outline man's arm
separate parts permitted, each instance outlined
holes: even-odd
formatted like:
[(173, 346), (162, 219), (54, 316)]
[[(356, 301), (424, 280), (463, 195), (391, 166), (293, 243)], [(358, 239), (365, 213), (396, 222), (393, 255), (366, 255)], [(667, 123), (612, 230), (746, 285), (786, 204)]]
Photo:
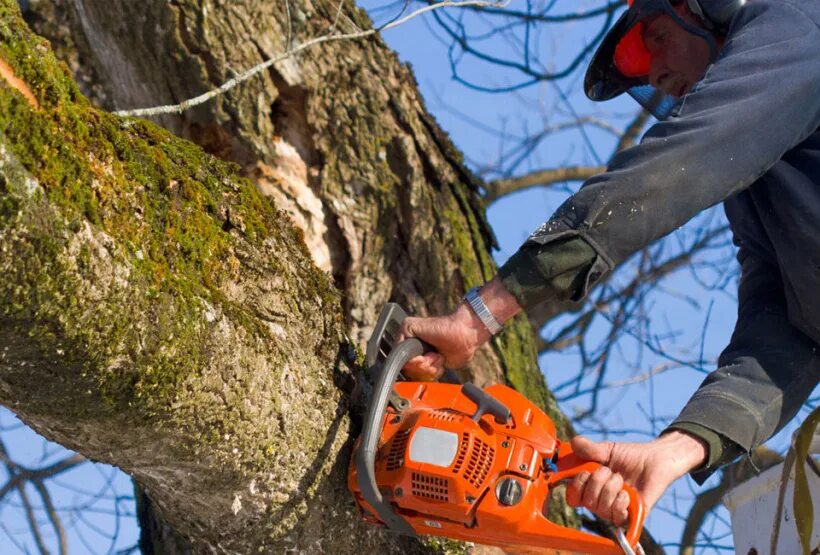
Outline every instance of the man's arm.
[(721, 438), (723, 444), (712, 448), (706, 464), (692, 475), (700, 484), (716, 469), (767, 440), (792, 419), (820, 381), (820, 346), (789, 323), (783, 283), (777, 267), (760, 259), (741, 247), (738, 256), (741, 267), (741, 279), (738, 295), (738, 320), (730, 342), (719, 358), (719, 368), (708, 376), (669, 429), (683, 431), (699, 437), (713, 446), (715, 439), (709, 440), (709, 433)]
[[(557, 245), (573, 240), (584, 241), (595, 252), (570, 298), (580, 299), (609, 271), (637, 251), (684, 224), (695, 215), (746, 188), (770, 168), (788, 151), (820, 127), (820, 56), (816, 56), (820, 42), (819, 11), (815, 2), (800, 5), (780, 0), (755, 0), (742, 8), (717, 61), (681, 103), (678, 115), (653, 126), (638, 145), (615, 155), (607, 171), (588, 180), (578, 193), (569, 198), (543, 226), (534, 232), (517, 253), (501, 270), (507, 284), (512, 280), (525, 284), (519, 291), (511, 289), (525, 310), (551, 293), (548, 282), (534, 277), (549, 267)], [(795, 5), (812, 12), (809, 16)]]
[(672, 425), (657, 439), (646, 444), (604, 442), (595, 444), (581, 438), (573, 440), (573, 447), (579, 456), (600, 462), (607, 467), (573, 481), (567, 499), (574, 505), (582, 505), (603, 517), (622, 523), (626, 516), (626, 500), (620, 492), (624, 479), (636, 488), (650, 508), (673, 481), (689, 471), (700, 484), (718, 468), (768, 439), (792, 419), (820, 380), (820, 347), (789, 323), (783, 285), (778, 268), (757, 258), (741, 247), (738, 257), (742, 271), (738, 297), (738, 321), (730, 343), (719, 358), (719, 368), (709, 375)]
[[(550, 255), (534, 260), (528, 259), (531, 253), (522, 250), (515, 254), (512, 261), (520, 261), (518, 265), (513, 262), (502, 267), (498, 275), (481, 288), (479, 295), (497, 321), (502, 324), (522, 310), (522, 306), (532, 306), (542, 302), (573, 298), (579, 295), (596, 256), (595, 252), (585, 241), (576, 238), (565, 241), (557, 240), (551, 246)], [(471, 359), (476, 350), (490, 338), (490, 333), (466, 302), (462, 301), (450, 315), (428, 318), (406, 318), (403, 328), (403, 335), (419, 337), (435, 347), (438, 353), (429, 353), (411, 360), (405, 367), (405, 371), (415, 379), (434, 379), (442, 373), (444, 366), (455, 368), (463, 366)], [(505, 272), (505, 268), (520, 267), (518, 272)]]
[[(630, 255), (686, 222), (698, 213), (742, 190), (770, 168), (785, 152), (803, 140), (820, 125), (820, 58), (816, 54), (820, 33), (817, 22), (791, 4), (776, 0), (757, 0), (742, 8), (719, 58), (695, 89), (684, 98), (678, 116), (652, 127), (639, 145), (616, 155), (607, 171), (587, 181), (579, 192), (566, 201), (549, 221), (542, 225), (498, 271), (506, 293), (512, 294), (521, 309), (527, 310), (546, 300), (581, 300), (602, 277)], [(456, 344), (441, 333), (430, 343), (445, 349), (447, 361), (465, 363), (483, 339), (479, 329), (472, 338), (459, 338), (462, 354), (456, 353)], [(452, 313), (447, 321), (434, 322), (440, 332), (457, 320)], [(469, 311), (465, 304), (457, 309), (461, 324), (465, 325)], [(494, 293), (484, 291), (481, 296), (488, 305), (495, 302)]]

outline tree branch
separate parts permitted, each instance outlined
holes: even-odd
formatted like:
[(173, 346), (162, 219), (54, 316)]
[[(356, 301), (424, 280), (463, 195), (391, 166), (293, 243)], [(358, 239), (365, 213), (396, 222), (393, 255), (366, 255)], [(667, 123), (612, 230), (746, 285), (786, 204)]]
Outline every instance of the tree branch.
[(540, 186), (544, 187), (568, 181), (583, 181), (606, 170), (604, 166), (571, 166), (538, 171), (519, 177), (492, 181), (487, 185), (485, 198), (491, 203), (504, 196), (529, 188)]
[(633, 146), (637, 143), (640, 134), (649, 119), (650, 115), (648, 111), (641, 109), (631, 123), (624, 131), (613, 153), (613, 156), (619, 152)]
[(67, 541), (64, 528), (52, 502), (51, 497), (47, 489), (41, 480), (35, 480), (32, 482), (43, 502), (43, 508), (47, 515), (54, 529), (58, 539), (59, 551), (60, 555), (64, 555), (68, 552)]

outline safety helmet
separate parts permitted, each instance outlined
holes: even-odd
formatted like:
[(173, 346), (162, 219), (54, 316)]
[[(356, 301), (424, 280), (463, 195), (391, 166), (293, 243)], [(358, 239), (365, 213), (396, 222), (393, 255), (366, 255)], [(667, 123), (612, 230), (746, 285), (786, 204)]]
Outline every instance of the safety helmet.
[(586, 73), (584, 85), (586, 94), (591, 100), (598, 101), (610, 100), (626, 91), (658, 119), (666, 119), (677, 102), (676, 98), (669, 96), (649, 85), (648, 80), (652, 57), (643, 40), (643, 30), (644, 22), (659, 15), (668, 15), (679, 25), (687, 31), (705, 39), (710, 47), (710, 64), (716, 59), (718, 51), (715, 36), (724, 36), (733, 17), (746, 0), (671, 0), (676, 4), (686, 1), (690, 11), (698, 17), (704, 27), (699, 27), (683, 20), (678, 14), (669, 0), (628, 0), (629, 8), (620, 17), (604, 38), (593, 57)]

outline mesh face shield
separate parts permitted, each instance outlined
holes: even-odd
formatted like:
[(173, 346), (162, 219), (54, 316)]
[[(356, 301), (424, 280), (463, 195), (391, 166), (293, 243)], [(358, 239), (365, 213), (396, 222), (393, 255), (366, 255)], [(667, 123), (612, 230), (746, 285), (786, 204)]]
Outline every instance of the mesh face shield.
[(685, 30), (702, 38), (709, 44), (711, 61), (717, 57), (717, 46), (714, 38), (710, 32), (684, 21), (678, 14), (668, 0), (634, 0), (629, 8), (618, 20), (605, 37), (595, 54), (585, 76), (585, 92), (590, 99), (596, 101), (608, 100), (626, 92), (659, 120), (667, 119), (678, 101), (675, 97), (666, 94), (650, 85), (648, 79), (653, 58), (643, 41), (643, 32), (645, 23), (661, 15), (667, 15)]

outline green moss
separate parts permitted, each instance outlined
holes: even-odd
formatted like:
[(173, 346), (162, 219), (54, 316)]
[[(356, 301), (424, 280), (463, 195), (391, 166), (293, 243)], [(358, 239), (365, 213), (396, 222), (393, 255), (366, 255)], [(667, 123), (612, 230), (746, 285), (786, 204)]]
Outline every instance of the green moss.
[[(18, 92), (8, 87), (0, 87), (0, 129), (6, 146), (27, 171), (36, 176), (49, 204), (63, 215), (67, 228), (34, 230), (31, 239), (43, 264), (37, 274), (19, 276), (19, 287), (0, 291), (10, 302), (4, 311), (11, 316), (33, 318), (32, 334), (44, 334), (56, 325), (66, 330), (77, 345), (92, 346), (100, 353), (100, 368), (119, 345), (140, 344), (130, 321), (120, 315), (89, 321), (82, 306), (60, 306), (59, 299), (74, 299), (61, 280), (71, 269), (53, 266), (65, 246), (65, 238), (81, 230), (86, 222), (113, 239), (125, 252), (110, 253), (131, 270), (128, 280), (146, 296), (130, 300), (133, 310), (150, 306), (154, 313), (152, 340), (132, 355), (135, 364), (98, 373), (99, 386), (111, 404), (138, 408), (152, 414), (171, 403), (179, 383), (200, 370), (207, 354), (200, 351), (204, 300), (216, 301), (253, 336), (269, 337), (256, 318), (223, 299), (218, 289), (222, 281), (236, 272), (239, 264), (233, 251), (237, 235), (252, 248), (261, 249), (266, 240), (298, 253), (305, 262), (299, 270), (305, 282), (299, 285), (306, 296), (319, 296), (327, 306), (338, 305), (338, 294), (326, 276), (312, 266), (303, 240), (268, 198), (262, 196), (248, 180), (238, 177), (237, 166), (217, 160), (194, 145), (149, 122), (117, 117), (94, 109), (78, 92), (66, 68), (54, 59), (44, 42), (30, 33), (17, 12), (16, 2), (0, 1), (0, 55), (31, 88), (42, 108), (33, 110)], [(20, 210), (19, 200), (0, 189), (0, 227)], [(78, 268), (88, 267), (92, 258), (86, 250), (76, 257)], [(277, 260), (269, 260), (270, 267), (277, 268)]]
[(458, 267), (468, 286), (478, 285), (484, 281), (485, 277), (475, 253), (472, 231), (460, 210), (453, 208), (448, 208), (441, 213), (447, 223), (452, 243), (452, 254)]
[(436, 537), (423, 537), (420, 541), (424, 546), (437, 555), (469, 555), (472, 551), (472, 545), (466, 543), (448, 538)]
[(21, 204), (19, 200), (12, 195), (8, 188), (7, 178), (4, 175), (0, 174), (0, 227), (19, 211)]

